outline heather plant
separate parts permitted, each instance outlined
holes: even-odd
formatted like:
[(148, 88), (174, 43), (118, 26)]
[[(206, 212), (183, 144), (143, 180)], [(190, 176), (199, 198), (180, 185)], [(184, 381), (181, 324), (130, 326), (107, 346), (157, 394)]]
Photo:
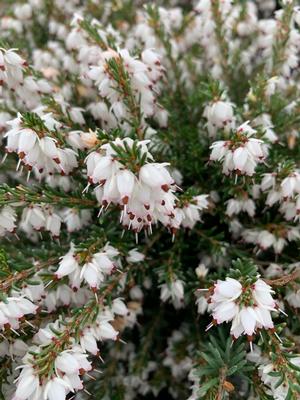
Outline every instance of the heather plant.
[(1, 1), (0, 8), (0, 400), (82, 400), (92, 398), (103, 400), (167, 399), (208, 400), (296, 400), (300, 398), (300, 224), (300, 69), (300, 7), (296, 0), (256, 0), (145, 1), (53, 0)]

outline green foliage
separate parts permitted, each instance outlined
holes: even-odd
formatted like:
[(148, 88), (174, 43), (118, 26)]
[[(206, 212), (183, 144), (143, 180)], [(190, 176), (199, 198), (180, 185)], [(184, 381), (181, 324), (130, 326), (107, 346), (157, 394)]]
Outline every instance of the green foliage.
[(232, 267), (229, 271), (229, 276), (230, 276), (235, 279), (240, 280), (241, 278), (245, 278), (247, 280), (256, 280), (258, 271), (257, 267), (251, 259), (238, 259), (232, 262)]
[[(98, 29), (97, 29), (97, 25), (93, 24), (91, 20), (83, 19), (79, 24), (81, 28), (85, 30), (91, 39), (104, 50), (108, 49), (107, 48), (107, 44), (106, 43), (101, 36)], [(112, 41), (113, 40), (108, 40), (108, 45), (113, 48), (115, 47)]]
[(2, 247), (0, 247), (0, 277), (2, 278), (8, 275), (10, 271), (10, 269), (8, 263), (8, 256), (6, 250)]
[(25, 128), (30, 128), (40, 134), (43, 135), (43, 133), (48, 133), (49, 131), (46, 126), (44, 122), (39, 115), (33, 112), (25, 112), (22, 116), (22, 123)]
[(247, 381), (247, 374), (254, 368), (246, 360), (246, 354), (245, 343), (240, 340), (233, 342), (224, 329), (220, 328), (217, 335), (210, 335), (208, 342), (203, 345), (204, 350), (199, 355), (198, 363), (196, 364), (193, 375), (196, 378), (200, 379), (200, 387), (196, 393), (199, 399), (203, 398), (211, 400), (214, 399), (225, 399), (229, 393), (235, 390), (234, 384), (237, 377), (243, 380)]

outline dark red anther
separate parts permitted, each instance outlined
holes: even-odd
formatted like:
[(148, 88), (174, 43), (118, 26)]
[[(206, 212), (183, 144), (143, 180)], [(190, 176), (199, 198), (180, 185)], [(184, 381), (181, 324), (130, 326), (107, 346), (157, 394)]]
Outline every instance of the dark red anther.
[(128, 196), (124, 196), (122, 199), (122, 203), (125, 205), (128, 204), (129, 198)]

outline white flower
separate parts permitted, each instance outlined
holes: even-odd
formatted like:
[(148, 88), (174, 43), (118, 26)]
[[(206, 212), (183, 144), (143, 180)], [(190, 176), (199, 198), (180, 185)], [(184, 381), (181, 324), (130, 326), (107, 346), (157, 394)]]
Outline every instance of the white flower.
[(0, 81), (5, 82), (10, 88), (15, 89), (22, 83), (23, 79), (23, 70), (26, 65), (26, 61), (19, 56), (13, 49), (5, 50), (1, 48), (0, 51)]
[(47, 211), (45, 223), (45, 228), (50, 232), (52, 236), (58, 238), (60, 234), (61, 223), (61, 219), (59, 215), (55, 214), (51, 209), (48, 209)]
[(129, 312), (127, 307), (121, 298), (117, 298), (113, 300), (112, 307), (112, 312), (115, 314), (123, 316), (126, 316), (128, 313)]
[(164, 168), (166, 164), (149, 163), (144, 165), (140, 170), (139, 175), (141, 182), (147, 185), (151, 188), (155, 188), (159, 187), (163, 189), (164, 191), (168, 191), (170, 185), (174, 182), (167, 170)]
[[(184, 204), (182, 208), (180, 209), (182, 212), (180, 216), (179, 222), (179, 226), (182, 225), (183, 227), (192, 229), (198, 221), (201, 221), (202, 211), (206, 210), (209, 206), (208, 195), (199, 195), (193, 197), (190, 202)], [(177, 221), (172, 221), (173, 215), (170, 222), (171, 226)]]
[(197, 308), (197, 312), (202, 315), (203, 314), (207, 311), (209, 307), (209, 303), (208, 303), (206, 298), (204, 296), (200, 296), (196, 301)]
[(63, 352), (56, 358), (55, 363), (55, 367), (61, 371), (67, 374), (69, 374), (78, 373), (81, 367), (77, 360), (73, 357), (71, 353), (67, 351)]
[(32, 8), (30, 4), (24, 4), (20, 5), (17, 5), (14, 10), (14, 13), (17, 19), (24, 20), (31, 18), (32, 14)]
[(272, 291), (270, 286), (260, 279), (257, 279), (255, 283), (251, 285), (244, 286), (237, 280), (227, 277), (225, 281), (218, 281), (214, 286), (213, 293), (210, 297), (211, 307), (211, 313), (216, 324), (232, 321), (231, 334), (236, 338), (243, 334), (251, 336), (257, 332), (255, 330), (263, 328), (270, 329), (274, 327), (270, 312), (275, 310), (276, 304), (271, 295)]
[(121, 200), (123, 204), (127, 204), (132, 195), (134, 189), (136, 176), (131, 171), (125, 170), (120, 170), (116, 175), (116, 181), (117, 187), (121, 197)]
[(200, 263), (196, 269), (195, 271), (198, 278), (205, 278), (209, 270), (208, 271), (208, 267), (207, 269), (205, 265), (206, 264)]
[(67, 226), (68, 233), (69, 232), (74, 232), (79, 230), (88, 225), (91, 221), (91, 214), (90, 210), (80, 210), (76, 208), (71, 208), (73, 209), (65, 209), (62, 214), (63, 221)]
[(222, 128), (226, 130), (226, 131), (230, 130), (233, 126), (234, 120), (234, 116), (233, 107), (232, 103), (219, 100), (209, 104), (205, 107), (204, 114), (207, 119), (208, 123), (208, 127), (210, 134), (214, 136), (217, 130)]
[(142, 300), (144, 296), (143, 292), (140, 286), (136, 285), (130, 289), (130, 295), (131, 299), (135, 300), (142, 301)]
[(95, 331), (99, 340), (103, 340), (107, 339), (116, 340), (118, 335), (118, 333), (109, 322), (104, 320), (102, 321), (100, 320), (98, 325)]
[(91, 288), (92, 290), (96, 291), (96, 290), (104, 280), (104, 276), (100, 270), (97, 265), (92, 262), (88, 262), (83, 266), (80, 277), (84, 279), (88, 284)]
[(79, 130), (77, 131), (71, 131), (67, 133), (66, 139), (68, 143), (72, 148), (77, 150), (78, 149), (84, 150), (87, 147), (85, 143), (84, 144), (83, 136), (85, 133)]
[(300, 191), (300, 175), (299, 173), (295, 173), (285, 178), (281, 183), (281, 191), (282, 197), (286, 198), (294, 196), (295, 193), (299, 193)]
[(255, 127), (262, 126), (265, 132), (263, 136), (263, 138), (268, 140), (269, 142), (274, 143), (278, 141), (279, 139), (276, 133), (274, 132), (273, 127), (274, 127), (272, 123), (271, 116), (265, 113), (260, 115), (253, 120), (253, 123)]
[(85, 123), (84, 116), (83, 118), (82, 112), (85, 110), (82, 108), (76, 107), (72, 107), (69, 111), (70, 117), (74, 123), (76, 123), (81, 124), (81, 125)]
[(275, 243), (276, 239), (274, 235), (268, 231), (266, 230), (264, 230), (260, 232), (258, 236), (257, 241), (261, 248), (265, 250), (266, 249), (270, 247)]
[(116, 266), (114, 262), (114, 258), (117, 254), (115, 252), (111, 252), (110, 249), (105, 249), (104, 247), (103, 252), (101, 252), (95, 253), (92, 260), (95, 265), (97, 265), (101, 272), (106, 275), (109, 275), (115, 270)]
[(15, 400), (26, 400), (32, 396), (36, 395), (36, 393), (39, 393), (39, 381), (38, 376), (35, 375), (35, 372), (31, 366), (26, 366), (22, 371), (18, 379), (17, 389), (13, 398)]
[(264, 363), (258, 367), (258, 371), (262, 381), (270, 390), (268, 394), (272, 396), (275, 400), (284, 400), (288, 394), (289, 386), (286, 382), (284, 382), (280, 384), (280, 376), (269, 375), (272, 373), (277, 372), (277, 367), (270, 362), (266, 365), (266, 360), (264, 360)]
[(160, 297), (163, 302), (167, 302), (169, 299), (172, 301), (175, 308), (180, 308), (183, 306), (184, 296), (184, 290), (183, 281), (182, 281), (178, 279), (173, 281), (168, 284), (167, 283), (162, 285), (161, 286), (161, 292)]
[(9, 206), (5, 206), (1, 208), (0, 213), (0, 236), (4, 236), (6, 232), (14, 232), (14, 231), (16, 227), (16, 213), (14, 209)]
[(126, 257), (126, 261), (130, 263), (136, 263), (141, 262), (145, 259), (145, 255), (141, 253), (135, 249), (133, 249), (128, 252), (128, 256)]
[(296, 290), (289, 290), (286, 295), (285, 298), (292, 307), (299, 308), (300, 306), (300, 289)]
[(84, 352), (85, 351), (86, 351), (94, 355), (96, 355), (100, 352), (99, 351), (96, 339), (94, 334), (93, 333), (92, 329), (88, 328), (86, 328), (82, 331), (80, 339), (80, 344)]
[(249, 216), (253, 217), (255, 213), (255, 204), (253, 200), (249, 198), (240, 198), (238, 199), (230, 199), (227, 204), (226, 214), (230, 217), (234, 215), (238, 214), (242, 211), (247, 212)]
[(74, 256), (70, 255), (65, 255), (67, 256), (62, 257), (58, 270), (55, 272), (55, 276), (59, 279), (63, 277), (64, 276), (68, 275), (74, 271), (75, 271), (77, 263)]
[(65, 400), (67, 394), (72, 388), (67, 384), (65, 380), (61, 379), (62, 378), (55, 377), (48, 382), (45, 387), (43, 396), (44, 400)]
[(242, 202), (235, 199), (230, 199), (227, 204), (226, 214), (230, 217), (234, 215), (235, 214), (239, 214), (241, 210)]

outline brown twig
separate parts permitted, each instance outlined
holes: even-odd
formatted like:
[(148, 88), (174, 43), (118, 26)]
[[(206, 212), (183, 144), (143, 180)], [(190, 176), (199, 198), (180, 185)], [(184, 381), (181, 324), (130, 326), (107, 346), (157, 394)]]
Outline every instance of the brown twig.
[(283, 286), (287, 284), (292, 281), (294, 281), (299, 278), (300, 278), (300, 269), (296, 270), (292, 273), (288, 275), (283, 276), (283, 277), (271, 280), (265, 279), (264, 280), (266, 283), (272, 286)]
[(42, 263), (36, 264), (32, 267), (13, 274), (1, 281), (0, 279), (0, 291), (5, 292), (11, 288), (11, 286), (17, 282), (22, 281), (27, 278), (31, 275), (37, 272), (50, 265), (55, 264), (59, 261), (59, 258), (53, 258)]

